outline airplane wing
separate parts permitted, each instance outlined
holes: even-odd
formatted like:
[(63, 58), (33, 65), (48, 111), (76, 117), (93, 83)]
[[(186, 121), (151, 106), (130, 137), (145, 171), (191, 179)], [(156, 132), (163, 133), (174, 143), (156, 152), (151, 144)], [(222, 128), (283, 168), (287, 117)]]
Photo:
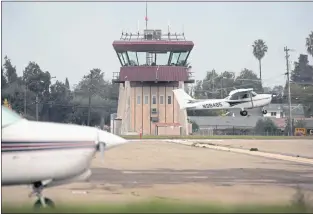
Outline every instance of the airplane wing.
[(232, 97), (240, 95), (245, 93), (250, 92), (254, 90), (253, 88), (248, 88), (246, 89), (238, 89), (234, 90), (229, 93), (229, 97)]

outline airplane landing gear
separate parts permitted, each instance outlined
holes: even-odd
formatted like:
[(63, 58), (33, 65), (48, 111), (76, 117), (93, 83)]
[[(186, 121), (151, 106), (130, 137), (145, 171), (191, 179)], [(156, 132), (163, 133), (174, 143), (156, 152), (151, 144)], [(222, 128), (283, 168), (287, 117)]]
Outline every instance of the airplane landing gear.
[(42, 192), (44, 188), (41, 182), (37, 182), (33, 184), (33, 190), (31, 194), (29, 195), (30, 197), (34, 195), (38, 198), (33, 207), (34, 209), (47, 208), (54, 208), (55, 206), (54, 202), (50, 199), (43, 196), (42, 193)]
[(262, 108), (262, 112), (264, 115), (267, 114), (267, 110), (263, 109)]
[(245, 110), (241, 110), (243, 111), (240, 111), (241, 116), (247, 116), (248, 112)]

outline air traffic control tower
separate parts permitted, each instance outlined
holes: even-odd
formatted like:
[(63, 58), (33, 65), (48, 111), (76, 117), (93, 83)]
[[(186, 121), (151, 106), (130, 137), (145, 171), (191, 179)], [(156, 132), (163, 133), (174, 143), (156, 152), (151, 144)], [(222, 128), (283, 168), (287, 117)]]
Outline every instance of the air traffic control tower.
[(195, 83), (190, 71), (191, 67), (187, 63), (188, 57), (195, 43), (185, 40), (184, 34), (173, 34), (169, 33), (163, 34), (161, 30), (150, 30), (146, 29), (143, 33), (123, 33), (120, 39), (113, 42), (113, 46), (116, 52), (121, 65), (120, 72), (114, 72), (113, 77), (113, 83), (119, 84), (119, 95), (117, 117), (119, 121), (119, 134), (126, 135), (129, 133), (141, 133), (144, 135), (189, 135), (190, 124), (187, 121), (187, 115), (186, 110), (180, 110), (178, 103), (175, 98), (172, 90), (178, 88), (184, 88), (187, 83)]

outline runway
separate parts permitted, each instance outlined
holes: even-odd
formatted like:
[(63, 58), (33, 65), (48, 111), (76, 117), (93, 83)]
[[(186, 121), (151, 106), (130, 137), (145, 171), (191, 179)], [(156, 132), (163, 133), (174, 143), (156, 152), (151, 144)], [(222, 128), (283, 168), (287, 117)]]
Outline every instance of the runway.
[[(153, 199), (154, 198), (176, 200), (212, 201), (220, 203), (280, 203), (289, 202), (295, 193), (295, 188), (299, 185), (304, 193), (309, 196), (313, 197), (313, 166), (285, 161), (215, 150), (193, 147), (160, 141), (139, 141), (118, 147), (106, 152), (103, 164), (97, 156), (92, 163), (92, 175), (89, 182), (71, 184), (48, 189), (44, 191), (45, 195), (53, 199), (56, 203), (79, 202), (97, 203), (102, 202), (121, 202)], [(16, 201), (32, 204), (34, 200), (27, 198), (30, 189), (25, 187), (2, 187), (2, 201), (7, 204)], [(310, 142), (298, 140), (296, 148), (289, 151), (305, 156), (311, 147)], [(250, 146), (253, 142), (234, 140), (227, 140), (218, 142), (243, 147), (240, 143), (245, 143), (246, 148)], [(284, 145), (288, 145), (292, 143), (289, 139)], [(274, 143), (272, 147), (268, 146), (269, 142), (265, 142), (269, 148), (275, 148)], [(261, 147), (263, 142), (257, 141)]]

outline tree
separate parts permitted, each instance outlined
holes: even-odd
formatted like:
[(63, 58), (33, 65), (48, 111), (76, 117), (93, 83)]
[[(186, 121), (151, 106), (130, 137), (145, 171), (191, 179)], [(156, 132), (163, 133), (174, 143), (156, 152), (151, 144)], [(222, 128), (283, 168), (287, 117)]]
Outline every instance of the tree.
[(6, 56), (5, 55), (4, 62), (4, 66), (3, 64), (4, 69), (2, 71), (2, 78), (4, 78), (1, 82), (5, 84), (3, 85), (2, 86), (2, 100), (6, 98), (9, 102), (13, 110), (18, 111), (16, 112), (21, 113), (23, 110), (23, 104), (24, 86), (21, 78), (19, 78), (16, 72), (16, 67), (12, 65), (11, 60)]
[(74, 105), (74, 109), (71, 115), (72, 119), (75, 123), (81, 123), (88, 124), (88, 120), (90, 123), (90, 125), (100, 124), (102, 118), (104, 118), (105, 122), (109, 122), (110, 114), (116, 112), (117, 108), (118, 92), (118, 86), (104, 80), (104, 73), (99, 69), (93, 69), (86, 75), (85, 75), (74, 90), (74, 96), (72, 101), (72, 105)]
[(271, 94), (275, 95), (272, 99), (272, 103), (278, 104), (283, 103), (283, 97), (284, 91), (284, 87), (280, 85), (276, 85), (278, 86), (274, 86), (270, 91)]
[(262, 80), (262, 76), (261, 61), (265, 55), (265, 54), (268, 50), (268, 48), (264, 41), (261, 39), (259, 39), (253, 42), (255, 43), (252, 45), (253, 49), (253, 54), (258, 61), (259, 61), (259, 68), (260, 76), (260, 80)]
[(65, 87), (68, 89), (70, 89), (70, 85), (67, 77), (65, 80)]
[(310, 54), (313, 58), (313, 31), (311, 31), (311, 32), (307, 38), (306, 37), (306, 41), (307, 53)]
[(12, 83), (13, 83), (18, 80), (18, 77), (16, 71), (16, 67), (11, 64), (11, 60), (6, 56), (4, 58), (5, 63), (4, 61), (4, 63), (5, 75), (6, 79), (9, 84)]
[(194, 87), (193, 92), (194, 90), (194, 98), (197, 99), (201, 99), (205, 97), (204, 92), (202, 87), (203, 81), (201, 80), (197, 80)]
[(309, 65), (308, 56), (309, 55), (300, 54), (299, 59), (298, 57), (298, 62), (294, 62), (294, 69), (291, 73), (291, 80), (296, 83), (307, 83), (311, 84), (313, 81), (313, 66)]
[[(33, 62), (29, 62), (29, 63), (25, 68), (23, 74), (23, 80), (26, 86), (25, 86), (27, 90), (27, 114), (30, 114), (34, 116), (36, 115), (35, 110), (35, 100), (36, 95), (38, 97), (39, 105), (39, 119), (48, 120), (48, 113), (49, 109), (47, 105), (42, 105), (49, 102), (49, 96), (50, 92), (49, 89), (51, 82), (51, 76), (49, 72), (47, 70), (46, 72), (42, 71), (40, 67), (37, 63)], [(29, 104), (33, 104), (30, 107)]]
[(225, 71), (221, 73), (217, 79), (218, 79), (218, 82), (221, 89), (220, 92), (220, 96), (221, 98), (225, 98), (228, 94), (230, 91), (234, 89), (235, 78), (235, 74), (233, 72)]
[(70, 122), (70, 120), (69, 116), (72, 112), (72, 107), (70, 103), (71, 99), (72, 101), (72, 96), (68, 87), (63, 83), (59, 81), (57, 81), (52, 85), (50, 87), (50, 95), (48, 103), (44, 103), (44, 105), (46, 105), (48, 109), (48, 119), (49, 121), (58, 122)]
[(261, 81), (257, 78), (257, 76), (253, 71), (246, 68), (240, 72), (239, 76), (237, 76), (235, 80), (234, 85), (237, 88), (252, 88), (258, 93), (263, 92), (263, 89)]
[[(308, 55), (305, 55), (301, 54), (298, 61), (294, 63), (294, 70), (292, 70), (291, 75), (291, 84), (290, 89), (291, 93), (292, 103), (295, 103), (302, 104), (304, 108), (304, 112), (306, 117), (308, 117), (313, 116), (313, 84), (312, 86), (313, 78), (313, 66), (309, 65), (308, 59)], [(287, 103), (288, 99), (288, 88), (286, 83), (285, 88), (284, 94), (284, 99)]]
[(4, 90), (2, 89), (6, 88), (7, 84), (7, 80), (4, 74), (3, 67), (1, 67), (1, 89)]
[(214, 69), (212, 71), (208, 71), (206, 75), (206, 76), (202, 82), (202, 95), (205, 96), (206, 99), (213, 99), (218, 97), (219, 92), (217, 91), (216, 82), (217, 77), (219, 76)]
[(277, 134), (277, 133), (279, 130), (273, 121), (269, 118), (265, 118), (263, 119), (259, 119), (256, 124), (255, 128), (255, 132), (258, 134), (264, 135), (265, 133), (266, 135), (271, 134), (269, 135)]
[(192, 121), (188, 121), (192, 124), (192, 131), (193, 133), (199, 131), (199, 126), (196, 122), (191, 120)]

